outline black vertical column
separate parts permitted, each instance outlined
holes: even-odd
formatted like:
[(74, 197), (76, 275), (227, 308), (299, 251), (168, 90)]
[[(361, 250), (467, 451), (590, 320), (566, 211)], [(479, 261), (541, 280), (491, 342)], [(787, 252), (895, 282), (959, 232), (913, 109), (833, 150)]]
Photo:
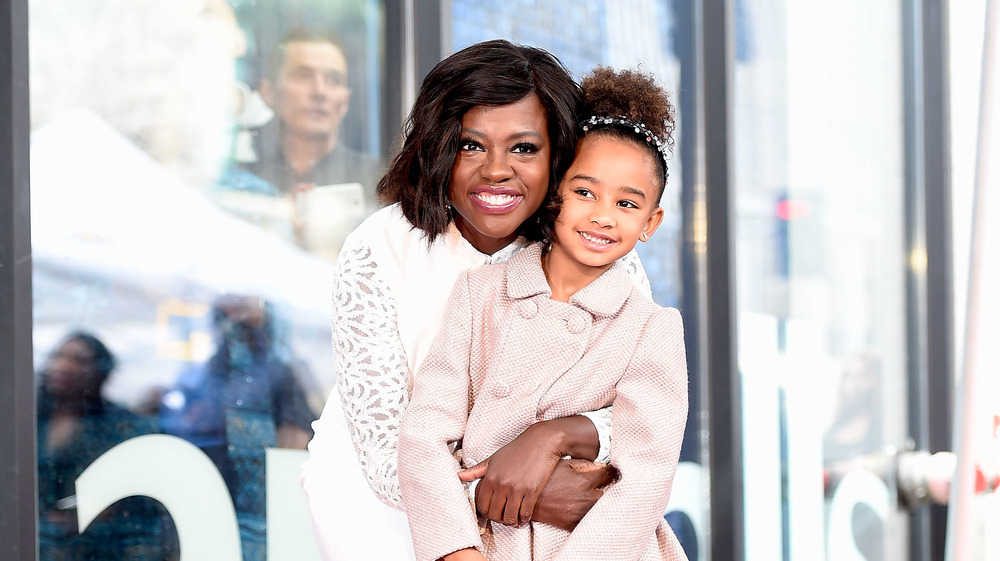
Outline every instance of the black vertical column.
[(37, 557), (36, 516), (36, 443), (35, 406), (32, 359), (31, 253), (29, 213), (29, 175), (28, 138), (29, 134), (27, 0), (0, 0), (0, 559), (14, 561), (34, 561)]
[(736, 360), (736, 287), (734, 265), (734, 225), (735, 219), (733, 169), (733, 94), (734, 35), (733, 28), (734, 8), (732, 0), (701, 0), (700, 43), (702, 75), (700, 97), (702, 101), (705, 222), (706, 327), (705, 336), (708, 381), (709, 443), (711, 490), (711, 560), (716, 561), (744, 561), (744, 506), (741, 385)]
[[(904, 4), (904, 47), (906, 179), (906, 239), (909, 261), (907, 265), (908, 385), (909, 432), (917, 449), (933, 452), (951, 449), (952, 416), (954, 410), (952, 262), (948, 40), (947, 0), (907, 0)], [(918, 508), (911, 517), (911, 558), (920, 561), (944, 560), (947, 512), (944, 507), (928, 505)]]

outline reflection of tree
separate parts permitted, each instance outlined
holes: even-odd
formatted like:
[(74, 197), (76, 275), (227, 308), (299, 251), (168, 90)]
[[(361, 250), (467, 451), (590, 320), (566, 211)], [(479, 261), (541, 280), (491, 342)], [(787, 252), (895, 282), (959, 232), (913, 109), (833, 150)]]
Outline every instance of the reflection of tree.
[(132, 0), (30, 0), (31, 102), (33, 128), (37, 128), (73, 109), (84, 108), (92, 111), (160, 163), (180, 176), (188, 185), (203, 186), (216, 178), (231, 151), (232, 121), (236, 99), (233, 60), (243, 41), (231, 9), (223, 0), (176, 0), (168, 2), (136, 2)]

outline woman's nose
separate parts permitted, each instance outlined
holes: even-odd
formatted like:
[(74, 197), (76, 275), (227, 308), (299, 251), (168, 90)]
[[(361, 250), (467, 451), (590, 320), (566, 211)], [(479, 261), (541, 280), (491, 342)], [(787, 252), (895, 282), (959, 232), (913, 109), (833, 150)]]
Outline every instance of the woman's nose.
[(487, 152), (485, 162), (482, 171), (482, 176), (486, 179), (494, 183), (498, 183), (511, 178), (515, 174), (511, 165), (505, 152)]

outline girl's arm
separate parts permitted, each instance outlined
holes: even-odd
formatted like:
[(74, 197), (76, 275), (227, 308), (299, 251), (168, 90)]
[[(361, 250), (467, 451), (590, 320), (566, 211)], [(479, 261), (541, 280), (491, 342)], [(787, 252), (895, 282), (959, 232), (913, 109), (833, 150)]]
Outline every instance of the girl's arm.
[[(621, 479), (605, 493), (572, 533), (556, 559), (567, 560), (590, 558), (613, 559), (638, 559), (652, 540), (669, 500), (673, 477), (677, 467), (687, 416), (687, 373), (681, 316), (676, 309), (667, 308), (656, 311), (645, 327), (630, 364), (616, 386), (613, 418), (615, 437), (611, 445), (611, 462), (621, 472)], [(608, 531), (613, 531), (613, 538), (609, 540)]]
[(443, 329), (436, 337), (418, 372), (411, 399), (403, 417), (399, 437), (399, 482), (412, 536), (417, 561), (434, 561), (454, 552), (482, 546), (478, 524), (465, 486), (455, 474), (461, 467), (451, 452), (450, 446), (463, 438), (469, 413), (471, 391), (470, 354), (474, 327), (467, 273), (463, 273), (456, 282), (445, 311)]
[(400, 418), (408, 403), (409, 389), (408, 369), (396, 322), (396, 301), (364, 237), (350, 238), (343, 246), (335, 275), (333, 293), (332, 339), (336, 363), (337, 385), (347, 425), (364, 474), (372, 490), (385, 504), (401, 510), (402, 505), (397, 476), (397, 447)]

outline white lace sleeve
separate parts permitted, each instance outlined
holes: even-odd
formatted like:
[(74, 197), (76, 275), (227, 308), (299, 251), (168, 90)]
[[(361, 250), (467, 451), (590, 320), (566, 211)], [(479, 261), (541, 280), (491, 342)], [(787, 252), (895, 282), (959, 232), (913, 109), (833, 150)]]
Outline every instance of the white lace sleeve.
[(648, 296), (652, 297), (651, 285), (645, 271), (637, 252), (634, 249), (619, 260), (625, 267), (635, 287)]
[(599, 443), (599, 450), (595, 460), (597, 462), (608, 463), (610, 460), (610, 448), (612, 428), (612, 423), (613, 405), (596, 411), (580, 413), (586, 417), (592, 421), (598, 433)]
[(400, 420), (409, 400), (409, 378), (405, 355), (397, 328), (395, 299), (385, 278), (381, 275), (368, 244), (360, 237), (352, 237), (343, 245), (335, 274), (333, 298), (332, 339), (336, 357), (337, 383), (348, 427), (364, 473), (374, 493), (386, 504), (398, 509), (403, 509), (397, 473), (397, 452)]

